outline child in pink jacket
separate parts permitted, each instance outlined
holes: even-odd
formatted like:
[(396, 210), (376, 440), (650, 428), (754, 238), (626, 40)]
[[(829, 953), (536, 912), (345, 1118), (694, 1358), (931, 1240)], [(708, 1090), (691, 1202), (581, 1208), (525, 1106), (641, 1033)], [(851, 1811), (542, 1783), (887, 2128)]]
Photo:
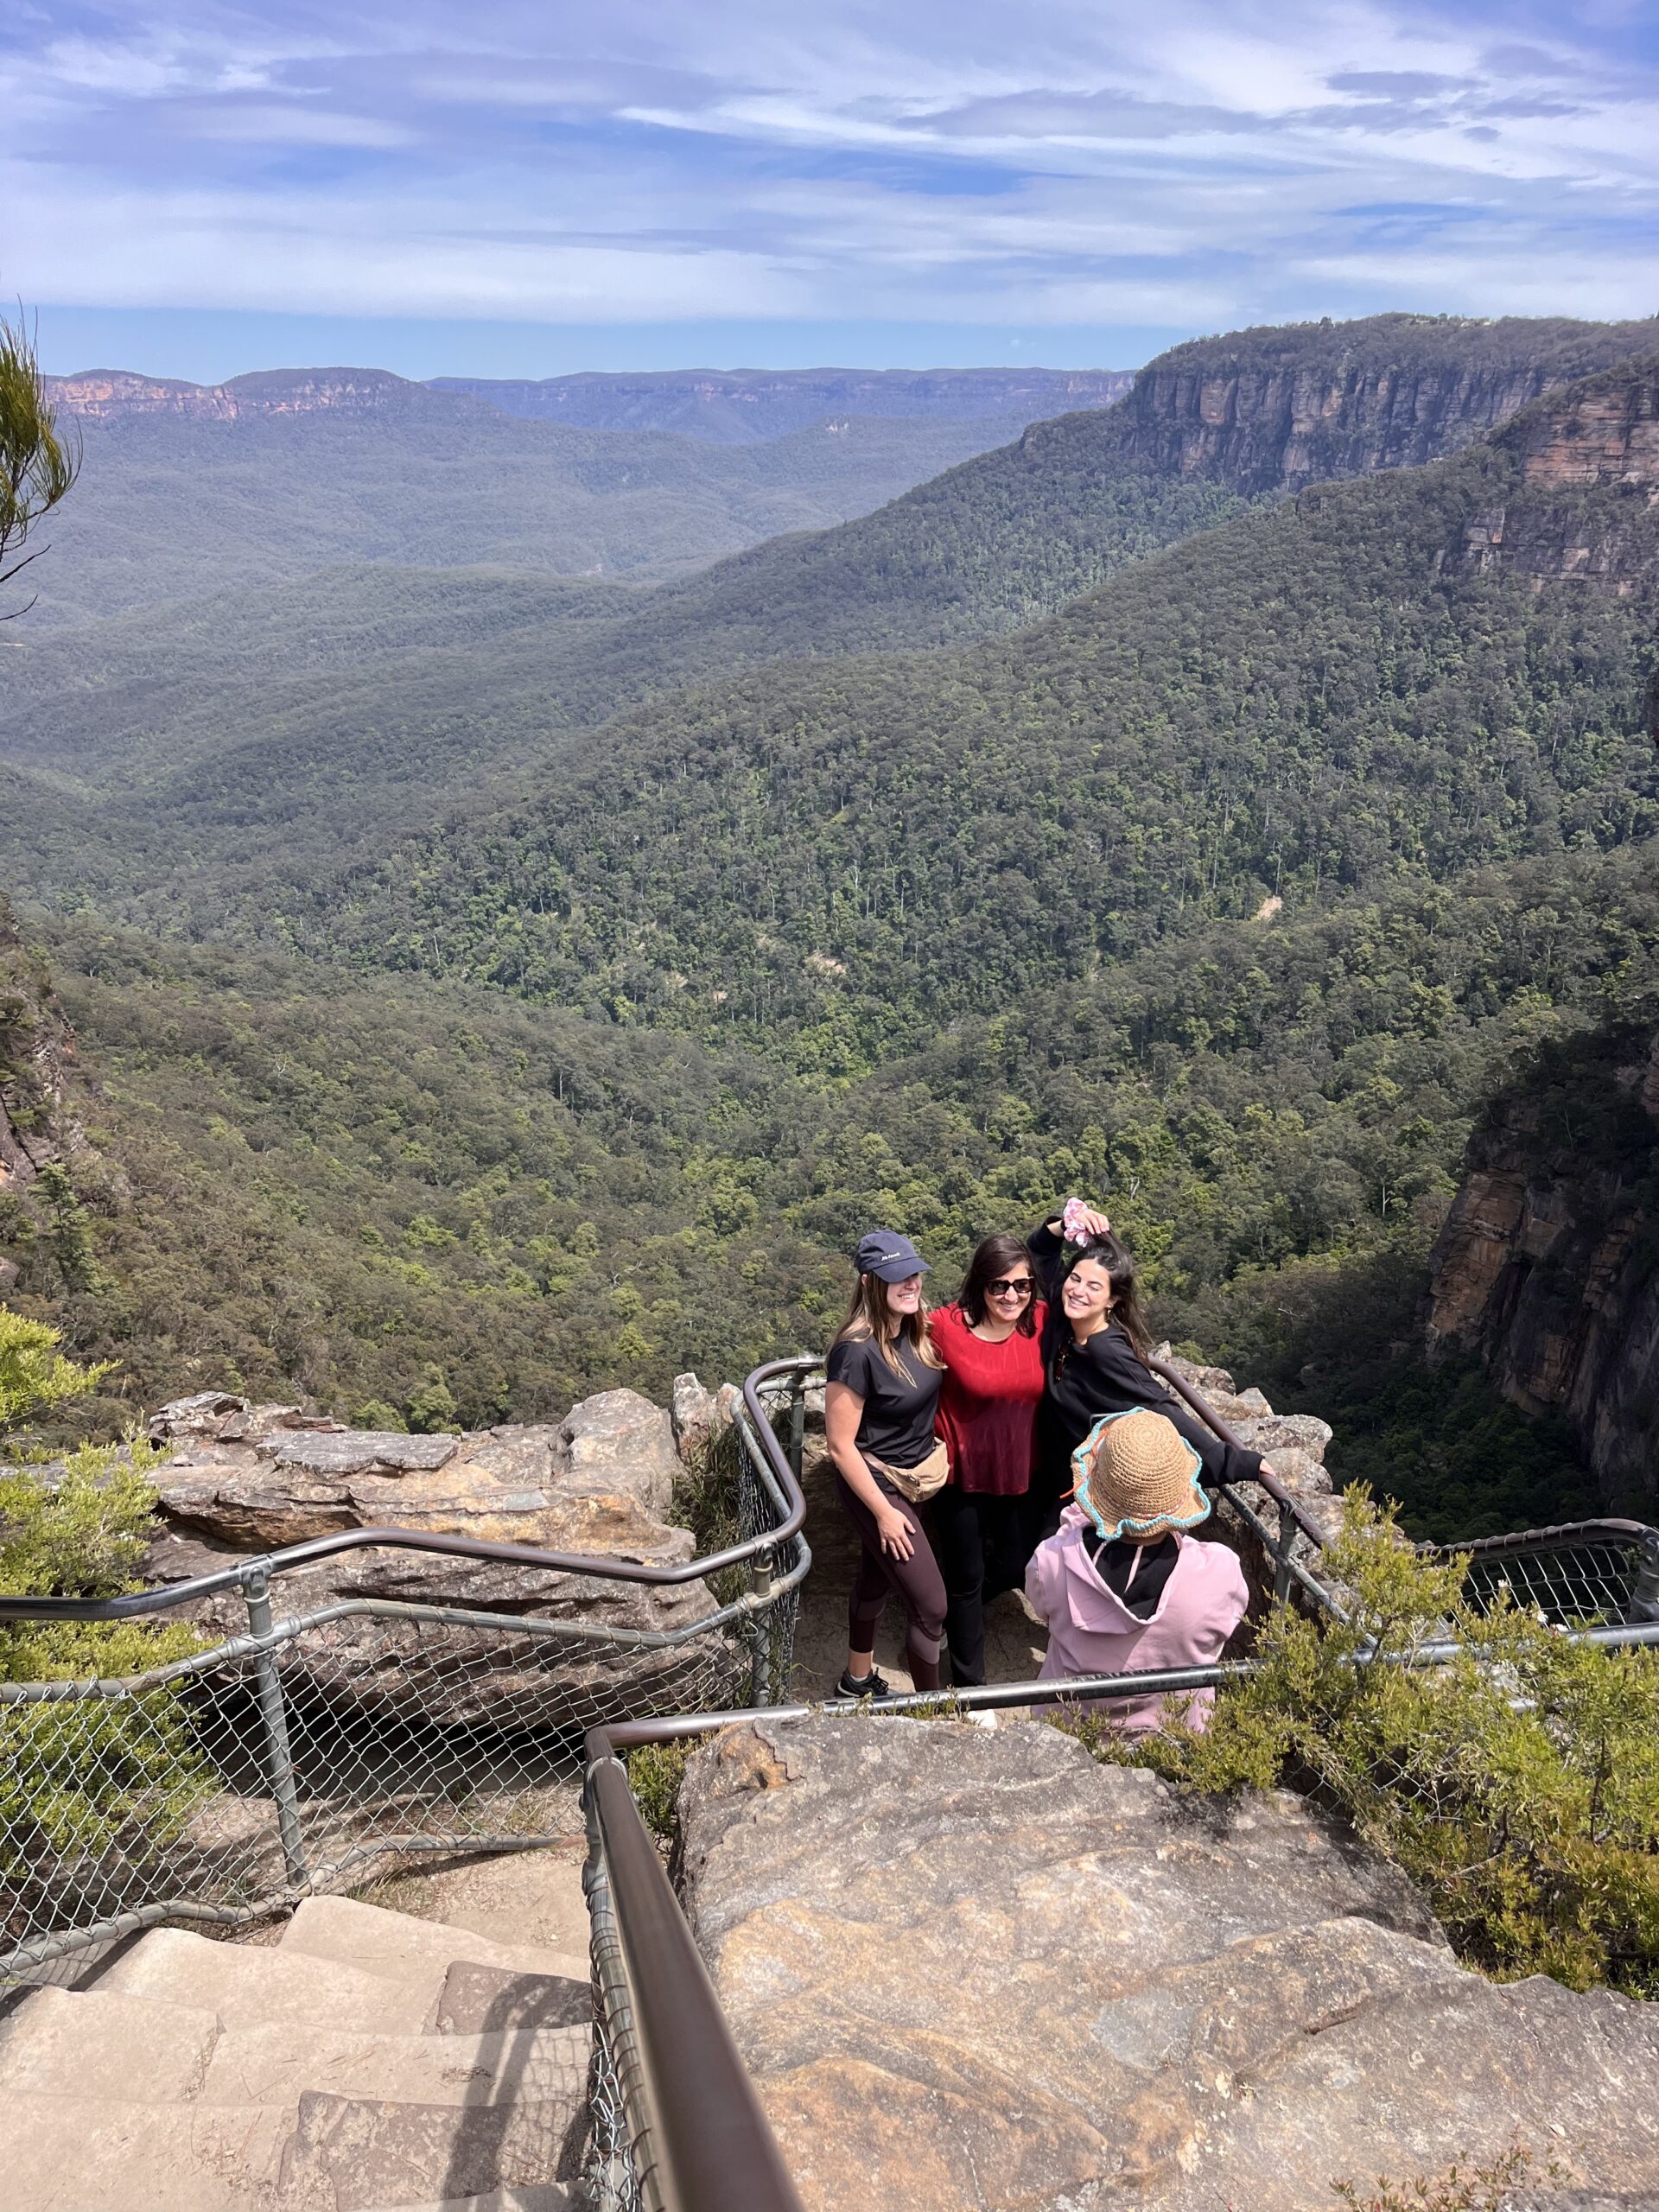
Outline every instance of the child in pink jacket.
[[(1075, 1487), (1057, 1533), (1037, 1548), (1027, 1573), (1026, 1596), (1049, 1628), (1051, 1642), (1039, 1675), (1045, 1679), (1159, 1670), (1213, 1664), (1246, 1611), (1248, 1593), (1238, 1557), (1224, 1544), (1198, 1541), (1187, 1533), (1210, 1516), (1211, 1503), (1199, 1484), (1200, 1461), (1172, 1423), (1151, 1409), (1135, 1408), (1100, 1418), (1073, 1456)], [(1125, 1736), (1139, 1735), (1160, 1727), (1166, 1700), (1149, 1695), (1093, 1704)], [(1193, 1728), (1206, 1726), (1215, 1692), (1206, 1689), (1170, 1700)]]

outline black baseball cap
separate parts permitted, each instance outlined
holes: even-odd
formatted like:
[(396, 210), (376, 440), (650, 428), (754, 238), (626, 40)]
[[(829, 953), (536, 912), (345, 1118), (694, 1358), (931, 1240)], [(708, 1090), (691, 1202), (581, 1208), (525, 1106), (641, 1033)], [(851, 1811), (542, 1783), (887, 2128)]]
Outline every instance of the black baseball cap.
[(928, 1271), (928, 1263), (922, 1260), (910, 1239), (895, 1232), (880, 1230), (867, 1232), (860, 1240), (854, 1257), (860, 1274), (874, 1275), (888, 1283), (897, 1283)]

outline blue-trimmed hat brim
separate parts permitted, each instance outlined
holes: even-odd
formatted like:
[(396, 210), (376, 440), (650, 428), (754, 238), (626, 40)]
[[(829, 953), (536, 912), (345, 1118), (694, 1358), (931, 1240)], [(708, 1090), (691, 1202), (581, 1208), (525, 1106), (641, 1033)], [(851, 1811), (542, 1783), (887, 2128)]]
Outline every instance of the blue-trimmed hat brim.
[(913, 1260), (884, 1262), (861, 1271), (890, 1284), (908, 1281), (931, 1271), (930, 1264), (918, 1257)]
[(1131, 1408), (1099, 1417), (1071, 1457), (1074, 1476), (1073, 1497), (1104, 1541), (1114, 1541), (1126, 1534), (1148, 1535), (1160, 1531), (1184, 1531), (1201, 1524), (1212, 1512), (1212, 1503), (1201, 1486), (1202, 1462), (1197, 1452), (1184, 1437), (1179, 1440), (1189, 1456), (1192, 1509), (1186, 1513), (1164, 1512), (1143, 1518), (1124, 1515), (1113, 1521), (1096, 1505), (1089, 1490), (1095, 1452), (1102, 1434), (1109, 1425), (1134, 1412), (1156, 1412), (1156, 1408)]

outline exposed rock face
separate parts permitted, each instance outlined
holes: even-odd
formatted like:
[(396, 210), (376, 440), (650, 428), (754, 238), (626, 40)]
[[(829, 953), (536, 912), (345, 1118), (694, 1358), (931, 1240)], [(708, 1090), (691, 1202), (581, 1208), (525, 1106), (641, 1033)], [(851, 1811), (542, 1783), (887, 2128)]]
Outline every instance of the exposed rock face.
[[(1469, 518), (1460, 547), (1451, 549), (1442, 565), (1463, 573), (1519, 575), (1540, 588), (1549, 581), (1580, 579), (1624, 596), (1651, 586), (1659, 571), (1659, 359), (1651, 359), (1582, 382), (1560, 398), (1529, 408), (1493, 439), (1497, 451), (1517, 458), (1521, 467), (1513, 495)], [(1580, 495), (1592, 487), (1623, 496), (1587, 502)]]
[(1651, 1507), (1659, 1492), (1659, 1037), (1629, 1026), (1574, 1040), (1542, 1056), (1535, 1078), (1500, 1096), (1470, 1145), (1463, 1183), (1432, 1257), (1430, 1347), (1476, 1353), (1503, 1394), (1529, 1414), (1557, 1409), (1572, 1423), (1609, 1503)]
[(1565, 327), (1516, 321), (1494, 327), (1449, 324), (1412, 315), (1382, 315), (1344, 325), (1249, 333), (1178, 346), (1141, 372), (1117, 413), (1129, 451), (1171, 474), (1216, 479), (1248, 495), (1299, 489), (1304, 484), (1422, 464), (1466, 446), (1553, 389), (1642, 350), (1659, 350), (1659, 323)]
[[(695, 1556), (691, 1533), (668, 1522), (676, 1463), (668, 1415), (634, 1392), (619, 1389), (582, 1402), (561, 1424), (511, 1426), (465, 1435), (410, 1435), (349, 1429), (322, 1417), (209, 1392), (162, 1409), (150, 1433), (176, 1448), (156, 1478), (167, 1532), (151, 1548), (145, 1572), (152, 1583), (179, 1582), (251, 1554), (356, 1527), (418, 1529), (557, 1550), (677, 1565)], [(309, 1666), (317, 1689), (336, 1702), (400, 1704), (409, 1696), (409, 1644), (417, 1633), (423, 1665), (448, 1653), (474, 1663), (446, 1684), (444, 1717), (459, 1720), (512, 1707), (543, 1726), (588, 1716), (596, 1667), (613, 1694), (663, 1694), (696, 1669), (736, 1663), (719, 1633), (664, 1650), (504, 1637), (484, 1669), (474, 1632), (425, 1628), (404, 1635), (373, 1619), (351, 1618), (310, 1633), (291, 1662)], [(656, 1586), (378, 1547), (342, 1554), (277, 1579), (272, 1598), (277, 1617), (310, 1613), (339, 1599), (369, 1598), (653, 1632), (690, 1630), (716, 1609), (704, 1582)], [(234, 1591), (194, 1602), (188, 1613), (225, 1636), (246, 1631), (245, 1602)]]
[(1536, 1980), (1503, 1988), (1461, 1970), (1404, 1878), (1287, 1796), (1185, 1807), (1150, 1774), (1097, 1766), (1077, 1744), (1038, 1722), (998, 1728), (828, 1717), (729, 1731), (691, 1762), (681, 1802), (688, 1908), (718, 1990), (809, 2212), (855, 2203), (874, 2212), (1100, 2212), (1108, 2206), (1293, 2212), (1330, 2201), (1332, 2177), (1411, 2174), (1490, 2160), (1519, 2137), (1589, 2191), (1659, 2190), (1659, 2008)]

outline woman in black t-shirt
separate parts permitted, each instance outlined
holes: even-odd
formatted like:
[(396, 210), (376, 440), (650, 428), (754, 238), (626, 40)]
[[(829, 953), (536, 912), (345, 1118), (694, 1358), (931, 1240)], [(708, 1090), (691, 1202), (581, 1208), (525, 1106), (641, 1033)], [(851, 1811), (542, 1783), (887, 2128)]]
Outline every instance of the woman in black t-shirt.
[(1134, 1258), (1104, 1216), (1073, 1202), (1077, 1226), (1069, 1239), (1065, 1224), (1073, 1215), (1056, 1216), (1033, 1231), (1027, 1244), (1049, 1305), (1044, 1342), (1046, 1389), (1039, 1416), (1036, 1469), (1030, 1491), (1030, 1518), (1024, 1535), (1029, 1553), (1058, 1526), (1059, 1512), (1075, 1481), (1071, 1456), (1100, 1416), (1142, 1407), (1163, 1414), (1193, 1448), (1200, 1461), (1205, 1486), (1250, 1481), (1268, 1465), (1260, 1454), (1225, 1442), (1168, 1392), (1144, 1363), (1151, 1350)]
[(943, 1481), (942, 1454), (933, 1430), (943, 1370), (928, 1339), (922, 1293), (925, 1263), (908, 1238), (879, 1230), (861, 1238), (855, 1256), (859, 1279), (847, 1318), (828, 1354), (824, 1428), (840, 1500), (861, 1537), (861, 1561), (849, 1600), (849, 1657), (837, 1692), (845, 1698), (887, 1694), (888, 1685), (873, 1667), (875, 1630), (889, 1593), (899, 1597), (906, 1618), (906, 1656), (916, 1689), (938, 1689), (945, 1600), (943, 1580), (916, 1505)]

